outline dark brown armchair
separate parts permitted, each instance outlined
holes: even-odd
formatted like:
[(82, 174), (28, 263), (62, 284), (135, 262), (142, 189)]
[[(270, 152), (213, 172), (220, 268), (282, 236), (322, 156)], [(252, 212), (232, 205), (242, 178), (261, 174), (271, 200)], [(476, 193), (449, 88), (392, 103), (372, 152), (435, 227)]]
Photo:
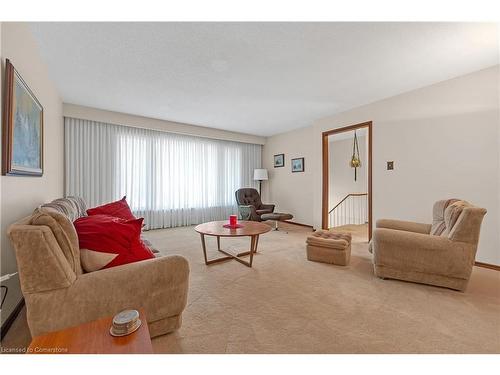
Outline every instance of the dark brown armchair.
[(261, 215), (274, 212), (275, 204), (263, 204), (260, 196), (256, 189), (252, 188), (241, 188), (236, 191), (235, 195), (238, 206), (239, 219), (244, 220), (261, 221)]

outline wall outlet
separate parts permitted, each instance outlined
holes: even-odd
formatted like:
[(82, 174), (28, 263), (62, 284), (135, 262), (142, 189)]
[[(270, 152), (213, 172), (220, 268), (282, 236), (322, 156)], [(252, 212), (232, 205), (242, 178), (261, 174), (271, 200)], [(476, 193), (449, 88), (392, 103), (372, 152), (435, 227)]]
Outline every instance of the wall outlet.
[(394, 161), (387, 161), (387, 170), (393, 170), (394, 168)]

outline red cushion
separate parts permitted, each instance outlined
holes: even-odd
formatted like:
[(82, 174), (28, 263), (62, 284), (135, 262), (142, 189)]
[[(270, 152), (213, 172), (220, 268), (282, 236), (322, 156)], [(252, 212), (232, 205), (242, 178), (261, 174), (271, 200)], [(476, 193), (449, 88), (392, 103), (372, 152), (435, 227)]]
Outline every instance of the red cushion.
[(143, 260), (155, 258), (150, 249), (141, 241), (140, 236), (143, 218), (131, 220), (126, 220), (107, 215), (93, 215), (77, 219), (74, 223), (78, 236), (79, 244), (82, 254), (81, 258), (83, 268), (88, 272), (130, 263)]
[(137, 219), (132, 213), (128, 204), (126, 200), (126, 195), (122, 199), (117, 201), (100, 206), (93, 208), (87, 210), (87, 214), (90, 216), (95, 215), (108, 215), (120, 218), (127, 220), (132, 220)]

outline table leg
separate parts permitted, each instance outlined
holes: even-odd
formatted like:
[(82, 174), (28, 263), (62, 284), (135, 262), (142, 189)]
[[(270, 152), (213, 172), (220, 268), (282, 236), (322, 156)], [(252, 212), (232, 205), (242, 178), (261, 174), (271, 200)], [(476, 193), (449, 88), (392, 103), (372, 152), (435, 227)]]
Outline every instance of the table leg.
[(202, 248), (204, 256), (205, 264), (208, 264), (206, 249), (205, 237), (203, 233), (200, 233), (201, 238)]
[[(248, 267), (252, 267), (253, 261), (253, 257), (256, 251), (256, 248), (258, 237), (257, 235), (250, 236), (251, 238), (251, 242), (250, 251), (245, 252), (234, 255), (221, 249), (220, 252), (221, 252), (231, 257), (235, 260), (247, 266)], [(245, 261), (245, 260), (239, 258), (240, 256), (244, 256), (245, 255), (250, 255), (250, 257), (249, 261)]]
[[(207, 256), (205, 239), (205, 235), (202, 233), (200, 233), (205, 263), (207, 265), (224, 261), (232, 259), (234, 259), (234, 256), (230, 256), (232, 255), (225, 253), (229, 256), (220, 257), (222, 258), (217, 258), (212, 260), (208, 260)], [(220, 238), (218, 237), (217, 237), (218, 239)]]
[(220, 236), (217, 236), (217, 247), (219, 251), (221, 250), (220, 243)]
[[(247, 251), (236, 254), (237, 257), (248, 255), (252, 252), (252, 253), (256, 253), (257, 251), (258, 242), (259, 238), (259, 235), (254, 235), (256, 236), (251, 236), (251, 240), (251, 244), (250, 251)], [(255, 240), (252, 239), (255, 237)], [(253, 241), (255, 241), (255, 243), (252, 242)]]
[(253, 256), (255, 252), (255, 250), (256, 236), (252, 236), (251, 239), (250, 259), (249, 263), (249, 267), (252, 267), (253, 260)]

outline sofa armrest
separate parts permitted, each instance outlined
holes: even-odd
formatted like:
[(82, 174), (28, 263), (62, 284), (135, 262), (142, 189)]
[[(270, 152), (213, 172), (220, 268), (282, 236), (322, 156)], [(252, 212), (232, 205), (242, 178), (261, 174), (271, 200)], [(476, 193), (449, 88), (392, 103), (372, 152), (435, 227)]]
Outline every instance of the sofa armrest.
[(189, 267), (187, 260), (179, 255), (172, 255), (128, 264), (80, 275), (70, 288), (63, 294), (54, 295), (48, 302), (53, 306), (46, 306), (48, 311), (53, 310), (55, 314), (59, 309), (56, 305), (60, 303), (65, 305), (65, 316), (60, 320), (67, 320), (65, 326), (78, 324), (107, 316), (113, 315), (125, 309), (134, 309), (141, 308), (145, 310), (148, 322), (152, 322), (168, 317), (179, 315), (186, 306), (188, 289)]
[(136, 309), (141, 308), (145, 311), (148, 323), (180, 315), (186, 306), (188, 290), (189, 268), (187, 260), (181, 256), (173, 255), (128, 264), (80, 275), (70, 287), (56, 290), (46, 293), (31, 294), (27, 296), (27, 316), (31, 332), (34, 336), (84, 323), (108, 316), (112, 316), (125, 309)]
[(431, 225), (429, 224), (419, 223), (415, 222), (398, 220), (386, 219), (379, 219), (376, 223), (376, 228), (384, 228), (412, 232), (416, 233), (429, 234), (431, 229)]
[(153, 321), (163, 318), (180, 314), (186, 306), (189, 277), (189, 265), (186, 259), (177, 255), (172, 255), (133, 263), (81, 275), (73, 285), (74, 292), (79, 295), (78, 301), (85, 299), (90, 304), (105, 305), (107, 309), (118, 312), (126, 308), (135, 308), (144, 307), (149, 321)]
[(470, 275), (474, 261), (475, 255), (475, 248), (469, 244), (462, 242), (452, 241), (446, 237), (434, 236), (428, 234), (424, 234), (383, 228), (378, 228), (374, 231), (372, 240), (374, 257), (374, 263), (378, 266), (383, 266), (395, 269), (406, 270), (443, 275), (467, 279)]
[(262, 204), (260, 208), (261, 209), (267, 209), (272, 211), (270, 212), (274, 212), (275, 206), (274, 204)]

